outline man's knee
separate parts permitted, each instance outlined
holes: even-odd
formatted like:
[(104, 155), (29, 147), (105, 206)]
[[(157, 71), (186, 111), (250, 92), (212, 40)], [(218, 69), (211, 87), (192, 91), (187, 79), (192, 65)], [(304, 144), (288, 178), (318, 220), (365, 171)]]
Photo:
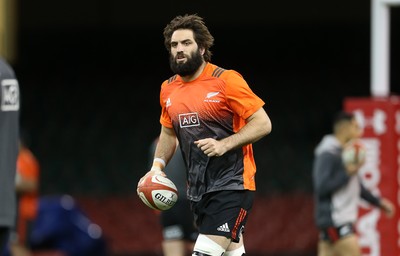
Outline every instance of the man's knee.
[(230, 251), (226, 251), (224, 255), (225, 256), (245, 256), (245, 249), (243, 244), (241, 247), (240, 245), (240, 247)]
[(192, 256), (221, 256), (224, 254), (225, 250), (223, 247), (206, 236), (207, 235), (200, 234), (197, 239), (194, 248)]
[(361, 254), (361, 250), (358, 242), (358, 238), (356, 235), (352, 234), (352, 235), (347, 236), (340, 239), (333, 245), (334, 251), (340, 255), (351, 255), (360, 256)]

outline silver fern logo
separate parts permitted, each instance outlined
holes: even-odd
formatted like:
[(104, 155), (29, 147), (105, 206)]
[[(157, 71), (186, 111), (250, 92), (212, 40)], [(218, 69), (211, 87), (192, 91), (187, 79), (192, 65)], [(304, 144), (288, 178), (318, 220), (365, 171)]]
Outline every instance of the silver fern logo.
[(209, 94), (208, 92), (204, 101), (205, 102), (211, 102), (218, 103), (221, 101), (217, 99), (210, 99), (215, 97), (221, 92), (209, 92)]

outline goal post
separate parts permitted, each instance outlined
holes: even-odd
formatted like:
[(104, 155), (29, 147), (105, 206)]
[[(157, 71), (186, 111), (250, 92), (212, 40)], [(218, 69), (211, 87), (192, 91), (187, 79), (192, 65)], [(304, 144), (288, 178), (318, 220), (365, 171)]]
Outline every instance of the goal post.
[(400, 6), (400, 0), (371, 0), (371, 18), (372, 16), (371, 25), (371, 93), (373, 97), (386, 97), (390, 95), (390, 67), (389, 63), (390, 59), (390, 8), (396, 6)]

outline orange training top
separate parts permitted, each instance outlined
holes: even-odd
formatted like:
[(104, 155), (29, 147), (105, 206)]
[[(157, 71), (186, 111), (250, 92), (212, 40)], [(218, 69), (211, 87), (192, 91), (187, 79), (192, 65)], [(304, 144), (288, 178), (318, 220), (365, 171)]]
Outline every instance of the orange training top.
[(163, 126), (174, 129), (180, 145), (188, 171), (188, 198), (195, 201), (199, 201), (203, 194), (214, 191), (223, 190), (256, 190), (255, 179), (256, 168), (251, 144), (230, 151), (219, 157), (207, 157), (193, 142), (205, 138), (223, 139), (239, 131), (245, 124), (245, 120), (262, 107), (266, 103), (252, 92), (247, 83), (239, 73), (233, 70), (226, 70), (208, 62), (206, 67), (198, 78), (190, 82), (184, 82), (178, 74), (161, 83), (160, 102), (162, 109), (160, 122)]
[[(35, 157), (29, 149), (21, 148), (17, 160), (17, 171), (20, 176), (26, 179), (34, 181), (39, 182), (39, 163)], [(23, 193), (19, 195), (19, 217), (28, 219), (32, 219), (36, 217), (38, 205), (38, 191), (34, 191), (36, 192)]]

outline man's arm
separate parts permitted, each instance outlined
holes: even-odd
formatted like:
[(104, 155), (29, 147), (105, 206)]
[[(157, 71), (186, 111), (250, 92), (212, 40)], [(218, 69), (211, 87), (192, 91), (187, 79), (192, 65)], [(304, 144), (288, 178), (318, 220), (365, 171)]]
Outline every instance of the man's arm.
[(156, 167), (161, 169), (161, 172), (173, 156), (176, 150), (177, 144), (177, 139), (174, 131), (172, 128), (168, 128), (164, 126), (162, 126), (158, 142), (156, 147), (154, 156), (154, 160), (152, 168)]
[(173, 129), (162, 126), (157, 145), (155, 150), (154, 159), (150, 170), (139, 180), (138, 185), (144, 180), (146, 176), (157, 174), (161, 175), (166, 176), (163, 170), (170, 160), (175, 152), (177, 144), (177, 141), (175, 133)]
[(325, 197), (330, 195), (349, 181), (349, 176), (344, 168), (342, 169), (335, 167), (335, 155), (328, 153), (323, 153), (316, 157), (314, 164), (313, 177), (314, 189), (316, 194), (320, 197)]
[(17, 194), (21, 194), (34, 192), (38, 190), (38, 181), (34, 179), (30, 179), (19, 174), (17, 170), (16, 175), (16, 190)]
[(393, 203), (389, 200), (385, 198), (381, 198), (374, 195), (367, 189), (365, 187), (363, 184), (361, 179), (360, 178), (361, 193), (361, 197), (368, 202), (373, 205), (380, 208), (385, 213), (387, 217), (391, 218), (394, 214), (395, 210)]
[(271, 132), (272, 128), (271, 120), (263, 108), (261, 108), (245, 120), (246, 124), (236, 133), (226, 138), (219, 140), (220, 141), (210, 138), (208, 138), (195, 141), (195, 143), (204, 153), (210, 157), (215, 156), (221, 156), (228, 151), (257, 141)]

